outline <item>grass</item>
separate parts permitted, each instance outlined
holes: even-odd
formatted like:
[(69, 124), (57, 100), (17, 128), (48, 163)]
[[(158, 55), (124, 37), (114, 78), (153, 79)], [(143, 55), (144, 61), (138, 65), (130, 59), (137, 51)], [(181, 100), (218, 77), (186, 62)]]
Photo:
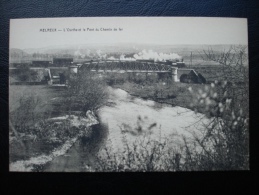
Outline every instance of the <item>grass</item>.
[(208, 83), (213, 82), (217, 79), (222, 77), (222, 76), (224, 73), (222, 68), (223, 67), (219, 65), (215, 66), (211, 65), (212, 66), (208, 65), (204, 65), (206, 66), (193, 66), (193, 69), (195, 69), (195, 71), (203, 75), (206, 79)]
[(62, 97), (63, 93), (63, 91), (56, 90), (46, 85), (9, 85), (9, 99), (10, 111), (17, 109), (17, 108), (19, 105), (19, 99), (24, 96), (28, 97), (29, 96), (33, 94), (37, 96), (41, 99), (45, 101), (41, 103), (42, 105), (48, 103), (49, 103), (50, 100), (57, 97)]
[[(193, 91), (197, 91), (205, 86), (203, 85), (198, 84), (176, 83), (168, 84), (164, 85), (161, 83), (154, 84), (150, 85), (143, 85), (127, 82), (123, 84), (118, 84), (114, 86), (124, 90), (131, 94), (131, 95), (140, 97), (144, 99), (150, 99), (160, 103), (164, 103), (169, 104), (173, 106), (178, 106), (191, 109), (193, 110), (192, 104), (194, 96), (193, 94), (189, 92), (188, 88), (191, 87)], [(197, 109), (201, 112), (201, 111), (198, 107)]]

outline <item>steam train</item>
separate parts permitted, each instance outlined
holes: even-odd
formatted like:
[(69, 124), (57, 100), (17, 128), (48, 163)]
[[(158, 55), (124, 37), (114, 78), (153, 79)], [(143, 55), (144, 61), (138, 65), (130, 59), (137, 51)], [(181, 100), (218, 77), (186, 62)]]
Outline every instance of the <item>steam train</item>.
[(166, 60), (165, 62), (161, 61), (150, 60), (138, 59), (135, 61), (150, 63), (156, 63), (160, 64), (171, 65), (173, 67), (181, 68), (185, 68), (186, 66), (184, 62), (183, 61), (175, 60)]
[[(28, 63), (13, 63), (12, 62), (11, 67), (17, 68), (28, 67), (44, 67), (46, 68), (51, 66), (54, 67), (66, 67), (76, 63), (77, 62), (73, 62), (73, 58), (53, 58), (53, 62), (48, 60), (33, 60), (32, 62)], [(138, 60), (133, 60), (137, 62), (152, 63), (162, 64), (169, 65), (173, 67), (184, 68), (186, 67), (185, 63), (183, 61), (175, 60), (157, 61), (153, 60), (141, 59), (136, 59)], [(126, 60), (122, 60), (119, 59), (115, 60), (86, 60), (79, 63), (80, 64), (86, 63), (90, 63), (94, 62), (95, 63), (109, 61), (128, 61)]]

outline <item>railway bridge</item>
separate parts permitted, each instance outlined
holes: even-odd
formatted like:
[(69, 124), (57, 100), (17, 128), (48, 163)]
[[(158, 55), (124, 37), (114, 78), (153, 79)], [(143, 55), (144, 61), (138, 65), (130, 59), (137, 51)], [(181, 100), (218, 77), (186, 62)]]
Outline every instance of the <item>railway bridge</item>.
[(101, 62), (92, 62), (81, 64), (77, 64), (76, 66), (72, 66), (71, 65), (70, 70), (75, 72), (83, 70), (86, 70), (96, 72), (108, 72), (129, 73), (156, 73), (161, 76), (162, 75), (168, 75), (172, 76), (172, 79), (176, 82), (178, 81), (177, 76), (177, 67), (173, 67), (169, 65), (158, 63), (141, 62), (137, 61), (103, 61)]
[[(56, 83), (60, 83), (60, 76), (69, 69), (69, 73), (76, 73), (84, 70), (103, 73), (107, 72), (128, 73), (157, 73), (160, 78), (167, 77), (171, 78), (173, 82), (181, 82), (206, 83), (206, 79), (202, 75), (198, 73), (193, 69), (179, 68), (172, 65), (165, 64), (161, 62), (156, 63), (154, 62), (145, 62), (136, 60), (138, 61), (102, 61), (88, 62), (80, 64), (76, 64), (71, 66), (61, 67), (57, 66), (49, 67), (35, 67), (30, 67), (30, 69), (35, 71), (43, 69), (49, 77), (51, 84)], [(17, 70), (23, 70), (19, 68), (13, 68), (9, 67), (10, 73), (14, 72)], [(28, 69), (23, 69), (26, 70)]]
[(170, 76), (174, 82), (186, 82), (205, 83), (206, 81), (204, 77), (196, 72), (194, 69), (187, 69), (174, 67), (174, 66), (161, 63), (136, 61), (102, 61), (98, 62), (89, 62), (81, 64), (77, 64), (76, 66), (70, 66), (70, 71), (75, 73), (78, 71), (84, 70), (98, 72), (104, 72), (133, 73), (156, 73), (160, 76), (162, 77), (165, 75)]

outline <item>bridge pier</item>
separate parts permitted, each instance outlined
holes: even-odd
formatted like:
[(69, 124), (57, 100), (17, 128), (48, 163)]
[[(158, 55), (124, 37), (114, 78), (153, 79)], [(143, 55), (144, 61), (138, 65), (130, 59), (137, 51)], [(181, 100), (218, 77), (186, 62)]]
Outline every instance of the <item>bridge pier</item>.
[(72, 73), (78, 73), (78, 66), (69, 66), (69, 72)]
[(177, 76), (177, 72), (178, 68), (174, 67), (171, 67), (171, 71), (172, 81), (175, 82), (179, 82), (179, 80)]

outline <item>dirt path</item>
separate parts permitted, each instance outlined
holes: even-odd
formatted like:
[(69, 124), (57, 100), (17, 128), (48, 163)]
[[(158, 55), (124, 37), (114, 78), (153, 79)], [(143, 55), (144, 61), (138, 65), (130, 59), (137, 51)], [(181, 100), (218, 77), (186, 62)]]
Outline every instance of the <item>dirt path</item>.
[(72, 146), (69, 150), (66, 155), (60, 156), (56, 158), (52, 161), (46, 164), (44, 171), (45, 172), (79, 172), (80, 170), (80, 156), (78, 150), (78, 141), (77, 141), (74, 146)]
[(79, 143), (79, 141), (77, 141), (69, 150), (65, 155), (57, 157), (52, 161), (46, 164), (44, 170), (42, 171), (47, 172), (80, 172), (84, 171), (83, 165), (86, 164), (92, 164), (94, 163), (94, 159), (92, 155), (86, 150), (83, 150)]
[(84, 167), (83, 166), (87, 164), (94, 168), (95, 164), (95, 154), (97, 154), (101, 146), (103, 145), (107, 138), (107, 132), (108, 130), (101, 125), (99, 124), (98, 124), (93, 126), (91, 137), (87, 138), (79, 138), (72, 147), (68, 150), (66, 154), (55, 158), (54, 160), (46, 164), (43, 169), (43, 172), (81, 172), (85, 171)]

